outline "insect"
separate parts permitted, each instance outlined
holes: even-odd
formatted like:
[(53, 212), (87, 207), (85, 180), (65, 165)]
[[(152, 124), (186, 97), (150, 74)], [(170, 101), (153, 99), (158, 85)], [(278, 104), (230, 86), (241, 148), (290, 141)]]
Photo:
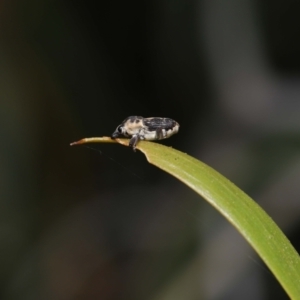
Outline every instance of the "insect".
[(159, 140), (167, 138), (178, 132), (179, 128), (179, 124), (175, 121), (169, 118), (153, 117), (148, 118), (144, 118), (140, 116), (130, 116), (123, 121), (116, 129), (111, 136), (112, 139), (114, 139), (122, 136), (130, 138), (129, 145), (135, 151), (136, 146), (139, 140)]

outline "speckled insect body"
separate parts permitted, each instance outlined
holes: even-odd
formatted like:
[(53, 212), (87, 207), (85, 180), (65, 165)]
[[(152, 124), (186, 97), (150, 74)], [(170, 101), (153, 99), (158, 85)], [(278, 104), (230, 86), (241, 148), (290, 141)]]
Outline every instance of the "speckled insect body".
[(137, 144), (139, 140), (159, 140), (167, 138), (178, 132), (179, 128), (179, 124), (175, 121), (169, 118), (152, 117), (148, 118), (144, 118), (140, 116), (130, 116), (123, 121), (116, 129), (110, 138), (114, 139), (122, 136), (130, 138), (129, 146), (135, 150)]

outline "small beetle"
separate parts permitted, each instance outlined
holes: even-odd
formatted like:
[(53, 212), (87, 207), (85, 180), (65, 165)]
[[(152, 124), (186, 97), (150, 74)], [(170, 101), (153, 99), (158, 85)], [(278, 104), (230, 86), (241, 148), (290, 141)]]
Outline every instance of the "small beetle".
[(140, 116), (130, 116), (123, 121), (116, 129), (111, 136), (112, 139), (114, 139), (122, 136), (130, 138), (129, 146), (133, 148), (134, 151), (139, 140), (159, 140), (167, 138), (178, 132), (179, 128), (179, 124), (175, 121), (169, 118), (152, 117), (148, 118), (144, 118)]

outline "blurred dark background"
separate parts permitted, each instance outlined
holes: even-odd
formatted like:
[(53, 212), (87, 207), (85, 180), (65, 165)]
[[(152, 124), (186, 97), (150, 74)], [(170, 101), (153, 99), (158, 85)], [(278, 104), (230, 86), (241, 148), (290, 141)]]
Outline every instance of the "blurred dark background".
[(197, 157), (229, 178), (257, 201), (272, 216), (299, 251), (300, 178), (300, 1), (269, 0), (135, 1), (86, 1), (48, 0), (32, 1), (5, 0), (0, 2), (0, 132), (2, 141), (0, 151), (0, 300), (80, 300), (107, 299), (158, 300), (289, 299), (267, 268), (236, 230), (217, 212), (181, 183), (148, 164), (142, 154), (118, 145), (100, 145), (69, 147), (69, 143), (84, 137), (110, 135), (125, 117), (132, 115), (171, 117), (181, 124), (179, 134), (162, 142)]

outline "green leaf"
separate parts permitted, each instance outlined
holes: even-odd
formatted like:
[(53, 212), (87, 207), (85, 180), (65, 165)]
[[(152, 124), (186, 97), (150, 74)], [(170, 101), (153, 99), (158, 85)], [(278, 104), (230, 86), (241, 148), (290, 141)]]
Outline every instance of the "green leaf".
[[(235, 185), (219, 173), (205, 164), (194, 158), (186, 154), (172, 148), (156, 143), (142, 141), (138, 143), (137, 148), (145, 154), (149, 162), (177, 178), (188, 186), (205, 199), (221, 213), (245, 238), (256, 251), (273, 273), (287, 293), (292, 299), (300, 299), (300, 259), (298, 254), (281, 230), (259, 205)], [(128, 140), (122, 139), (111, 140), (110, 138), (104, 137), (102, 138), (96, 138), (84, 139), (72, 144), (80, 144), (90, 142), (117, 142), (122, 144), (128, 146)]]

